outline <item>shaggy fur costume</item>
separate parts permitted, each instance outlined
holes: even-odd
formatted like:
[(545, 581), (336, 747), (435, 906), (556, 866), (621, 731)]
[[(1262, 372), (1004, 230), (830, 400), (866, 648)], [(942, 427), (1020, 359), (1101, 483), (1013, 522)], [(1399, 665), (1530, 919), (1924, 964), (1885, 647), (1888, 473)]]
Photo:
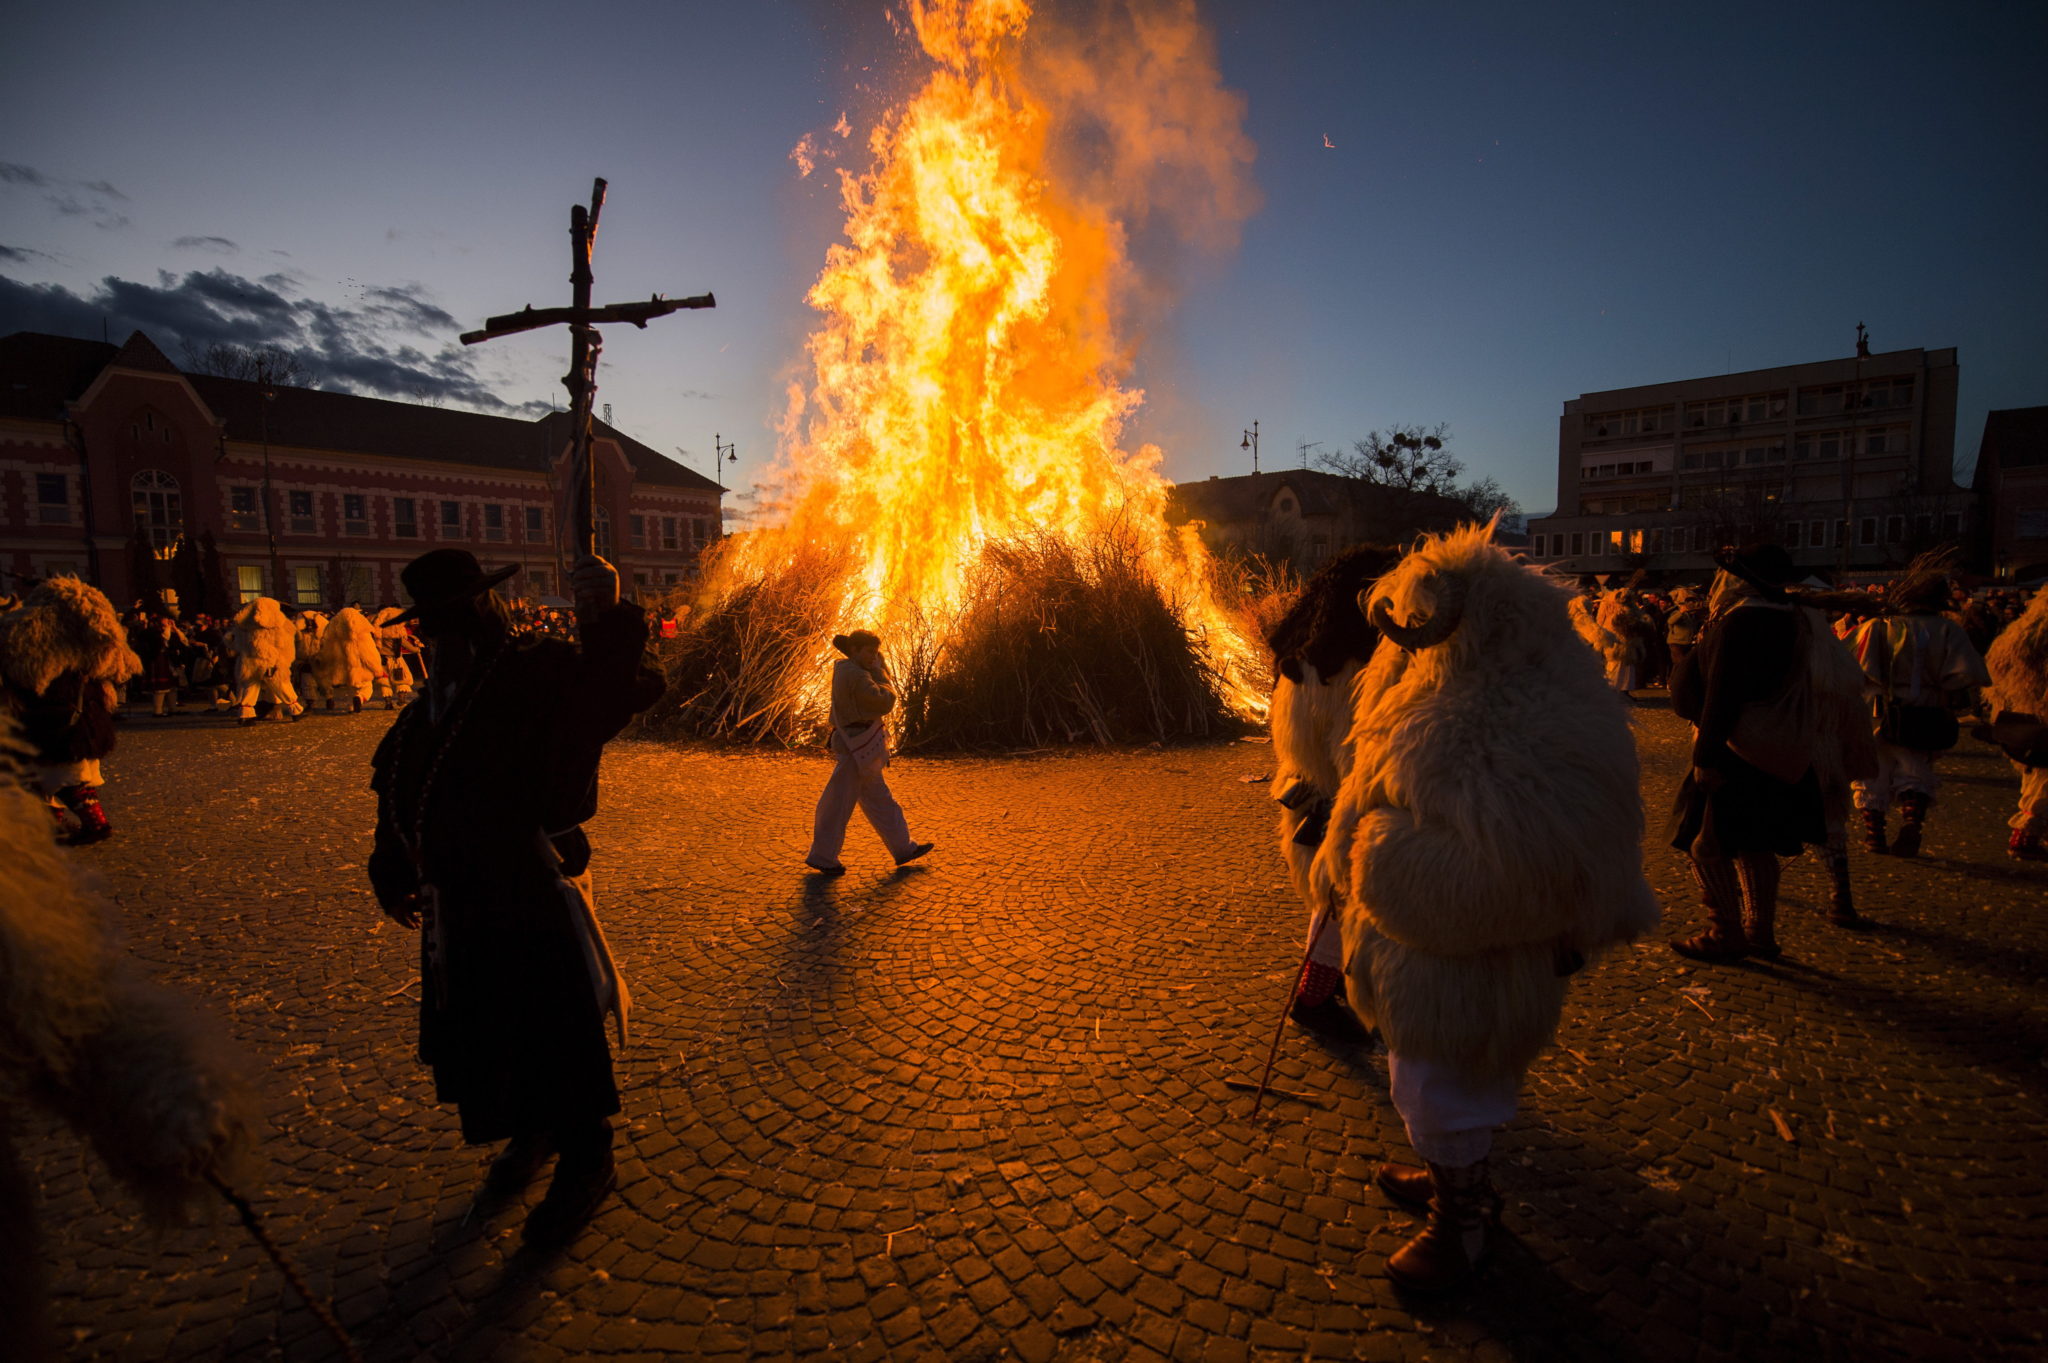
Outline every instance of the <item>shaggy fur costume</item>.
[[(0, 777), (0, 990), (0, 1336), (16, 1358), (55, 1356), (47, 1325), (32, 1185), (16, 1154), (16, 1121), (28, 1103), (54, 1114), (85, 1138), (158, 1226), (176, 1223), (212, 1196), (204, 1181), (210, 1173), (226, 1177), (247, 1149), (248, 1093), (226, 1043), (206, 1018), (175, 993), (154, 984), (116, 945), (101, 905), (55, 844), (47, 811), (8, 771)], [(0, 742), (13, 743), (12, 727), (0, 718)]]
[(1990, 646), (1985, 659), (1991, 681), (1988, 695), (1995, 709), (2027, 713), (2048, 721), (2048, 586), (2036, 591), (2026, 611), (2002, 632)]
[(232, 619), (229, 630), (229, 645), (236, 655), (238, 684), (244, 687), (267, 680), (288, 684), (297, 649), (295, 628), (275, 599), (260, 597), (239, 610)]
[(61, 675), (74, 672), (88, 679), (118, 685), (140, 674), (142, 666), (110, 601), (97, 589), (75, 577), (58, 577), (41, 582), (17, 608), (0, 616), (0, 679), (26, 696), (43, 694)]
[(346, 699), (367, 698), (386, 673), (378, 629), (362, 612), (353, 607), (345, 607), (334, 615), (324, 634), (316, 668), (316, 676), (323, 691)]
[(1488, 527), (1474, 525), (1424, 540), (1374, 590), (1391, 602), (1393, 619), (1414, 622), (1435, 612), (1442, 591), (1463, 584), (1462, 622), (1446, 641), (1415, 653), (1383, 645), (1358, 681), (1349, 760), (1328, 835), (1312, 869), (1312, 893), (1340, 909), (1351, 1001), (1361, 1018), (1377, 1022), (1391, 1052), (1479, 1076), (1518, 1076), (1553, 1037), (1566, 987), (1559, 961), (1573, 951), (1585, 957), (1652, 931), (1660, 915), (1639, 863), (1643, 824), (1636, 750), (1623, 708), (1604, 683), (1600, 663), (1571, 629), (1565, 588), (1491, 544)]

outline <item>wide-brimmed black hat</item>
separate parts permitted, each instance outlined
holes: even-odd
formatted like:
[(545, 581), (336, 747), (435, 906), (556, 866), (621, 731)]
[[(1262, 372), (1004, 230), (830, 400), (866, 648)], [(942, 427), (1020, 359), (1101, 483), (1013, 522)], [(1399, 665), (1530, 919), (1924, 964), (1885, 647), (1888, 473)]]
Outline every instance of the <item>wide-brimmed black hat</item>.
[(1793, 562), (1788, 552), (1781, 546), (1769, 543), (1754, 543), (1740, 548), (1723, 547), (1715, 552), (1714, 558), (1717, 565), (1754, 586), (1768, 592), (1779, 593), (1785, 586), (1799, 581), (1804, 575)]
[(858, 649), (869, 646), (879, 646), (880, 640), (874, 633), (861, 629), (857, 629), (847, 634), (833, 636), (831, 642), (836, 649), (849, 657)]
[(486, 574), (473, 554), (461, 549), (436, 549), (417, 557), (401, 571), (401, 580), (414, 603), (388, 623), (397, 624), (415, 619), (420, 613), (480, 595), (520, 571), (516, 563)]

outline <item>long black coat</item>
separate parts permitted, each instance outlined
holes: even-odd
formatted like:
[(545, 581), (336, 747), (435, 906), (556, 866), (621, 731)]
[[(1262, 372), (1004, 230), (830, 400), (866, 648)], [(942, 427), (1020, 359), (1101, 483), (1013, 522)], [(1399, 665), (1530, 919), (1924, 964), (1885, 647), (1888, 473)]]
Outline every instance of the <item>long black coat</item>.
[(1784, 783), (1741, 759), (1727, 745), (1745, 706), (1773, 701), (1795, 682), (1806, 661), (1798, 616), (1790, 609), (1743, 605), (1718, 616), (1701, 631), (1696, 648), (1675, 667), (1670, 685), (1674, 711), (1697, 726), (1691, 766), (1719, 774), (1719, 783), (1710, 792), (1689, 773), (1680, 789), (1671, 828), (1672, 846), (1688, 851), (1702, 832), (1728, 856), (1757, 851), (1796, 856), (1806, 844), (1824, 844), (1827, 834), (1818, 778), (1811, 769), (1798, 782)]
[(645, 659), (646, 621), (638, 606), (622, 605), (581, 618), (581, 644), (537, 637), (508, 644), (476, 661), (467, 683), (437, 722), (424, 698), (404, 710), (375, 753), (372, 786), (379, 796), (379, 818), (369, 872), (381, 904), (396, 905), (420, 888), (421, 872), (436, 891), (444, 966), (432, 971), (422, 939), (421, 1057), (433, 1067), (439, 1099), (459, 1105), (465, 1141), (481, 1143), (609, 1115), (620, 1110), (604, 1026), (560, 882), (539, 838), (553, 834), (571, 875), (581, 870), (589, 847), (576, 830), (597, 808), (597, 771), (603, 745), (662, 693), (662, 677)]

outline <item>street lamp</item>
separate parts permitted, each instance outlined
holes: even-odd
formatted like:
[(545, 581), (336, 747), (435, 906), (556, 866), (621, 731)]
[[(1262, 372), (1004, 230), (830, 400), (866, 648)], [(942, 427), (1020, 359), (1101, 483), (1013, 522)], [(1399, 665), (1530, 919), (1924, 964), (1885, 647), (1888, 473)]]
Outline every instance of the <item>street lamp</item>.
[(716, 471), (721, 455), (727, 463), (737, 463), (736, 446), (733, 442), (722, 442), (719, 433), (714, 433), (714, 469)]
[(1259, 422), (1255, 419), (1252, 427), (1244, 431), (1240, 449), (1251, 451), (1254, 475), (1259, 473)]

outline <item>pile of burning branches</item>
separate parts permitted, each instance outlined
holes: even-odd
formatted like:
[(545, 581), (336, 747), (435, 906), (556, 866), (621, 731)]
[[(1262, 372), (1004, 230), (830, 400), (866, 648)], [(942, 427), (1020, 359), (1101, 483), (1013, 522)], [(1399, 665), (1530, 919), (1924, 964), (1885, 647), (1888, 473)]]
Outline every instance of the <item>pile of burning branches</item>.
[[(982, 548), (958, 609), (942, 620), (917, 616), (885, 632), (884, 645), (902, 701), (896, 718), (901, 746), (940, 749), (1016, 749), (1075, 743), (1107, 745), (1183, 741), (1243, 733), (1245, 726), (1226, 698), (1230, 682), (1217, 671), (1185, 605), (1170, 598), (1147, 569), (1135, 537), (1113, 530), (1078, 544), (1048, 533), (992, 540)], [(846, 564), (821, 551), (694, 608), (667, 662), (670, 689), (655, 718), (656, 728), (714, 741), (812, 744), (826, 732), (831, 636), (865, 622), (839, 618)]]

